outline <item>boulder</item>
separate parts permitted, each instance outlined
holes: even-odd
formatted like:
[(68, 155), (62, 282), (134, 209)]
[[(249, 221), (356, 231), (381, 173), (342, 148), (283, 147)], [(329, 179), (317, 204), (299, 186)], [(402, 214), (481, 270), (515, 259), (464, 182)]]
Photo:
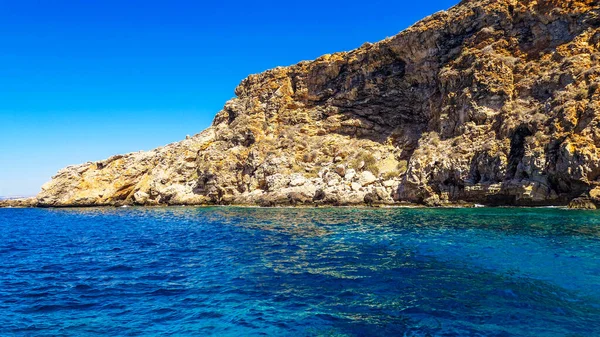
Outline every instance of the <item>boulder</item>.
[(344, 180), (349, 181), (353, 181), (353, 180), (356, 176), (356, 171), (353, 169), (347, 169), (344, 176)]
[(367, 186), (377, 181), (377, 177), (375, 177), (375, 175), (369, 171), (364, 171), (360, 174), (358, 182), (361, 186)]
[(598, 209), (597, 208), (593, 201), (591, 199), (584, 197), (579, 197), (581, 198), (576, 198), (571, 201), (568, 206), (569, 209), (594, 210)]

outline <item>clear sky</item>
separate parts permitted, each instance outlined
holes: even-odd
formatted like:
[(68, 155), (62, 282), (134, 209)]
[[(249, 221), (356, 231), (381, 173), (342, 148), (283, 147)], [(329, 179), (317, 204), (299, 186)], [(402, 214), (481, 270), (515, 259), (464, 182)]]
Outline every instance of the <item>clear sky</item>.
[(318, 57), (323, 54), (353, 49), (368, 41), (373, 42), (392, 36), (425, 16), (452, 6), (459, 0), (401, 1), (284, 1), (104, 0), (100, 1), (60, 0), (0, 0), (0, 196), (32, 195), (63, 166), (104, 159), (114, 154), (146, 150), (185, 138), (209, 126), (213, 117), (233, 95), (234, 88), (246, 75)]

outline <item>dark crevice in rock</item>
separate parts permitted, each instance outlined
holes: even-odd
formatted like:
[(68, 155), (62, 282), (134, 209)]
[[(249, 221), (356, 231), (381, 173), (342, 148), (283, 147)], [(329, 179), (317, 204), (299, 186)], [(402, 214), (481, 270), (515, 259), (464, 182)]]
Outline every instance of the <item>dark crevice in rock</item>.
[(524, 156), (525, 152), (525, 138), (532, 135), (532, 133), (528, 127), (524, 125), (520, 125), (522, 126), (517, 127), (512, 136), (511, 141), (509, 157), (506, 178), (508, 181), (516, 177), (518, 167), (522, 160)]

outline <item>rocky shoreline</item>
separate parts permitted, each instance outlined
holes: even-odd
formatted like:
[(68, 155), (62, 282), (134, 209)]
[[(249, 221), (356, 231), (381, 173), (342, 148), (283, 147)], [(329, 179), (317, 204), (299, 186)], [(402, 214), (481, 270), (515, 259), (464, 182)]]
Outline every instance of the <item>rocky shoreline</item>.
[(34, 199), (4, 202), (0, 205), (32, 205), (44, 207), (146, 205), (246, 205), (269, 206), (421, 205), (437, 207), (479, 204), (494, 206), (567, 206), (588, 209), (600, 206), (600, 3), (588, 0), (464, 0), (448, 11), (436, 13), (395, 36), (374, 44), (368, 43), (353, 51), (337, 53), (248, 76), (235, 90), (236, 97), (226, 103), (207, 130), (178, 142), (150, 151), (114, 156), (106, 160), (71, 166), (59, 171)]
[(118, 203), (97, 204), (89, 205), (59, 205), (51, 206), (39, 203), (37, 198), (16, 199), (0, 200), (0, 208), (85, 208), (108, 207), (179, 207), (183, 206), (198, 207), (213, 207), (217, 206), (228, 207), (269, 208), (381, 208), (470, 208), (493, 207), (528, 208), (545, 208), (552, 207), (568, 209), (596, 210), (600, 200), (594, 200), (587, 197), (576, 198), (567, 204), (544, 204), (524, 206), (508, 205), (503, 204), (487, 205), (475, 203), (463, 202), (456, 202), (434, 205), (429, 205), (406, 202), (383, 202), (379, 201), (371, 202), (349, 202), (345, 203), (335, 202), (323, 202), (306, 200), (305, 202), (294, 202), (289, 199), (276, 201), (270, 200), (258, 203), (232, 203), (210, 204), (196, 204), (182, 203), (160, 204)]

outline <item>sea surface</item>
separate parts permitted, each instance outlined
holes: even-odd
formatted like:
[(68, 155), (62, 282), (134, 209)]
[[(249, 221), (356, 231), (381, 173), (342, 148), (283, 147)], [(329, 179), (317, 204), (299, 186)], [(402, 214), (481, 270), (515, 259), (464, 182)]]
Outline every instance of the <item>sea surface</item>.
[(0, 209), (0, 336), (565, 336), (600, 336), (600, 212), (553, 209), (305, 209), (207, 208), (180, 207), (174, 208), (22, 209)]

